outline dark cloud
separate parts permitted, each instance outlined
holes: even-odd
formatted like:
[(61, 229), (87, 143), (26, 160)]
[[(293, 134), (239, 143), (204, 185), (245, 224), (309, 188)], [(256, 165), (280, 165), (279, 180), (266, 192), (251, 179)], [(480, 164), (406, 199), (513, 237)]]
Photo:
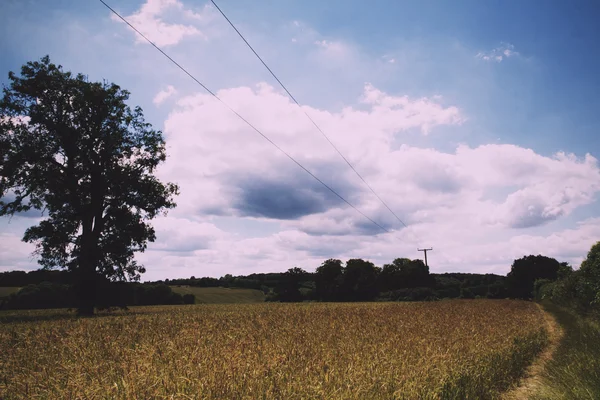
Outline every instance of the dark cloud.
[[(334, 207), (347, 206), (343, 200), (304, 172), (287, 170), (275, 177), (267, 177), (260, 175), (247, 175), (242, 178), (238, 177), (231, 180), (235, 187), (235, 194), (232, 206), (243, 216), (261, 217), (284, 220), (293, 220), (305, 216), (324, 212)], [(326, 164), (314, 168), (315, 174), (339, 194), (350, 202), (354, 203), (360, 193), (360, 189), (345, 179), (336, 165)]]
[(549, 215), (543, 213), (539, 210), (538, 210), (516, 216), (510, 221), (510, 228), (520, 229), (529, 228), (540, 226), (555, 220), (564, 214), (563, 212), (558, 213)]
[(437, 192), (446, 193), (450, 194), (459, 192), (462, 186), (463, 186), (461, 182), (457, 180), (452, 177), (425, 177), (417, 182), (418, 186), (423, 189), (430, 192)]
[(449, 194), (458, 193), (465, 184), (465, 182), (458, 177), (443, 169), (437, 166), (433, 166), (419, 173), (415, 183), (422, 189), (431, 192), (439, 192)]
[(263, 217), (277, 219), (296, 219), (304, 216), (323, 212), (330, 208), (342, 205), (344, 202), (325, 188), (320, 188), (313, 186), (302, 186), (293, 182), (271, 181), (256, 178), (246, 183), (241, 188), (241, 195), (234, 201), (234, 207), (244, 216)]

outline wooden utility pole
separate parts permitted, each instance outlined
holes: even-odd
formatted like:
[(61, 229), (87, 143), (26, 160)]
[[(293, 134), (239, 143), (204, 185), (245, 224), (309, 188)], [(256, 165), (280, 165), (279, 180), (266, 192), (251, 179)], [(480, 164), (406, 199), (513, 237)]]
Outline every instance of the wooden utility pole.
[(416, 249), (419, 251), (423, 251), (424, 253), (425, 265), (428, 266), (427, 257), (427, 251), (431, 251), (434, 249), (430, 248), (418, 249), (420, 248)]

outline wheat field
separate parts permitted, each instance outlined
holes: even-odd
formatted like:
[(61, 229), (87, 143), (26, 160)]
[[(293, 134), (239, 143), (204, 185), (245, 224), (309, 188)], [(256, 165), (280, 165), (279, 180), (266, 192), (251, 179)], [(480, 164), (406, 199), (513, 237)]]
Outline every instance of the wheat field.
[(0, 312), (0, 399), (412, 399), (491, 399), (515, 384), (525, 368), (548, 341), (541, 311), (533, 303), (507, 300), (457, 300), (423, 303), (336, 303), (203, 305), (144, 307), (79, 320), (64, 311)]

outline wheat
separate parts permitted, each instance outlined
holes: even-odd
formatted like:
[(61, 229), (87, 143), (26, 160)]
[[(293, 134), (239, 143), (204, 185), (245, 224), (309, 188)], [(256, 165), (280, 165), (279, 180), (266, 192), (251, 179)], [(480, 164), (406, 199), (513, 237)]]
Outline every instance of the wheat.
[(424, 303), (346, 303), (201, 305), (134, 308), (130, 311), (79, 320), (62, 311), (0, 313), (0, 399), (140, 399), (163, 398), (240, 399), (473, 399), (495, 398), (514, 383), (546, 342), (542, 313), (534, 304), (520, 301), (458, 300)]

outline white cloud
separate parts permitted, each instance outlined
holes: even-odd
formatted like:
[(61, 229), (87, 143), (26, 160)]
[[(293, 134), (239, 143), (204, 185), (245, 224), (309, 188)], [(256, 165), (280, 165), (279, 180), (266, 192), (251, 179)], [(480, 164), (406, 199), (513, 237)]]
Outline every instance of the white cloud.
[(390, 55), (386, 54), (387, 55), (382, 56), (382, 59), (386, 62), (392, 64), (396, 63), (396, 59)]
[(315, 44), (329, 53), (334, 54), (338, 54), (343, 53), (347, 50), (347, 46), (342, 43), (343, 42), (338, 41), (334, 41), (323, 39), (319, 40), (317, 40), (313, 43)]
[(22, 242), (20, 236), (16, 234), (4, 233), (0, 233), (0, 271), (24, 269), (30, 269), (36, 266), (36, 261), (32, 258), (31, 253), (35, 250), (34, 246), (27, 243)]
[(161, 105), (162, 103), (170, 97), (176, 94), (177, 94), (177, 90), (171, 85), (168, 85), (166, 89), (159, 91), (153, 99), (153, 103), (157, 106)]
[(515, 57), (521, 55), (516, 51), (514, 49), (514, 45), (507, 43), (502, 42), (499, 46), (489, 51), (477, 53), (476, 57), (479, 59), (490, 62), (501, 62), (505, 59), (512, 57)]
[[(176, 20), (190, 19), (196, 23), (206, 23), (211, 20), (212, 8), (206, 7), (200, 12), (194, 12), (193, 10), (184, 8), (184, 4), (177, 0), (147, 0), (137, 12), (123, 17), (158, 46), (168, 46), (177, 44), (186, 37), (191, 36), (196, 36), (206, 39), (206, 35), (193, 24), (171, 23), (165, 21), (166, 15), (173, 16), (174, 14)], [(144, 39), (136, 35), (136, 42), (145, 43)], [(114, 21), (122, 22), (116, 15), (112, 14), (111, 17)]]

